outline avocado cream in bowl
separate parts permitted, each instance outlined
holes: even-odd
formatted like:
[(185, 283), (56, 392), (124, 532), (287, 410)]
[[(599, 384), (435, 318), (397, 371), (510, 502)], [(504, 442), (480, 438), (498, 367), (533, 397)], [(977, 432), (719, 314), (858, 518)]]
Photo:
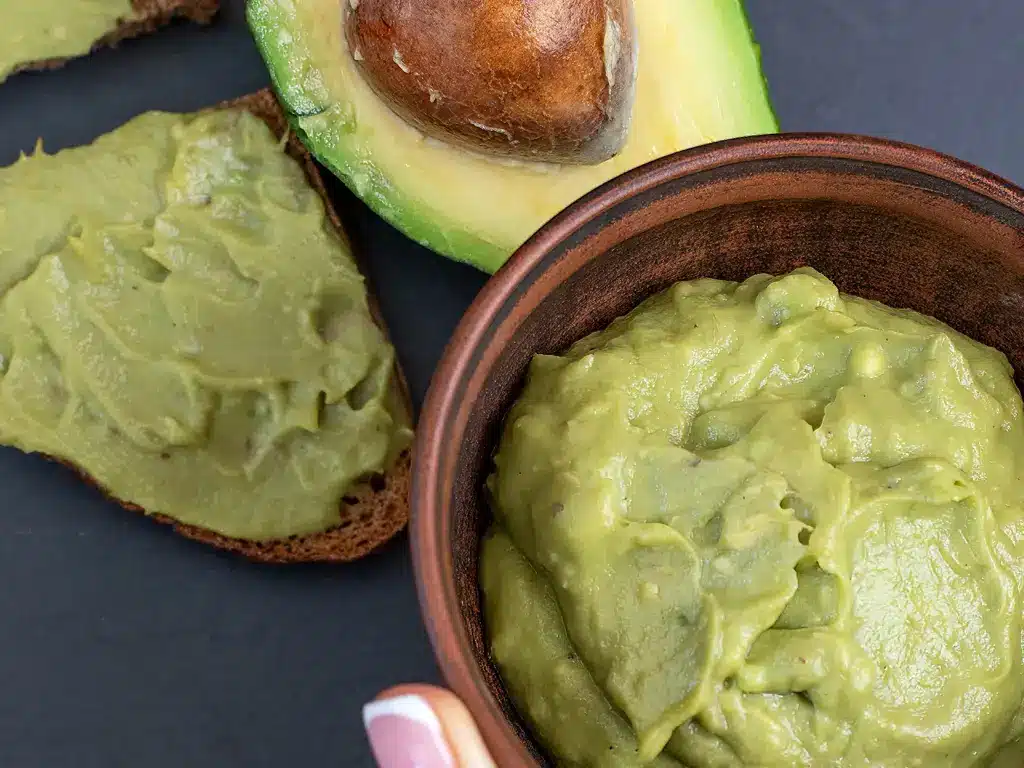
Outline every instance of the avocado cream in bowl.
[(490, 650), (514, 700), (556, 759), (578, 766), (918, 766), (960, 768), (985, 764), (1022, 731), (1024, 694), (1020, 593), (1024, 580), (1024, 552), (1013, 546), (1024, 534), (1024, 427), (1020, 399), (1006, 357), (930, 318), (842, 294), (829, 280), (809, 268), (779, 276), (756, 275), (740, 283), (708, 279), (680, 282), (561, 354), (534, 357), (524, 390), (507, 417), (488, 484), (496, 521), (483, 543), (480, 574)]
[(411, 533), (421, 606), (444, 679), (471, 711), (497, 765), (530, 768), (1018, 768), (1024, 764), (1024, 483), (1024, 423), (1020, 393), (1024, 376), (1024, 191), (966, 163), (919, 148), (861, 137), (793, 134), (715, 144), (644, 166), (575, 203), (539, 231), (484, 288), (456, 329), (423, 403), (415, 446)]

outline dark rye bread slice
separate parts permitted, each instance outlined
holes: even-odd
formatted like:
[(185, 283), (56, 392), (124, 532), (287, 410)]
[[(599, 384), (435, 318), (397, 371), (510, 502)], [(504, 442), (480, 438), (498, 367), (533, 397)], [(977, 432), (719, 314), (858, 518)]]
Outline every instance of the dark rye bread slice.
[[(339, 525), (323, 533), (260, 542), (227, 537), (199, 527), (182, 524), (161, 514), (148, 515), (153, 519), (172, 526), (179, 533), (187, 537), (242, 556), (251, 560), (268, 563), (339, 562), (355, 560), (371, 552), (392, 538), (406, 526), (409, 515), (410, 457), (407, 449), (385, 475), (370, 478), (349, 490), (341, 501), (341, 521)], [(301, 164), (312, 188), (317, 191), (323, 201), (327, 215), (340, 236), (348, 242), (339, 217), (331, 202), (319, 171), (310, 154), (296, 137), (289, 132), (287, 120), (272, 91), (266, 89), (244, 97), (220, 104), (214, 109), (244, 109), (264, 121), (279, 139), (287, 135), (286, 152)], [(397, 362), (394, 380), (401, 404), (412, 414), (407, 384)], [(370, 308), (375, 320), (382, 329), (386, 328), (371, 288)], [(115, 499), (123, 508), (146, 513), (138, 506)], [(93, 486), (99, 485), (67, 462), (61, 462), (73, 469)]]
[[(115, 46), (123, 40), (149, 33), (169, 23), (176, 18), (187, 19), (197, 23), (208, 24), (219, 11), (220, 0), (131, 0), (133, 15), (129, 18), (121, 20), (115, 28), (98, 40), (93, 46), (93, 50), (103, 47)], [(19, 64), (10, 74), (23, 71), (59, 68), (67, 62), (68, 58), (56, 58)], [(36, 0), (22, 0), (27, 3)]]

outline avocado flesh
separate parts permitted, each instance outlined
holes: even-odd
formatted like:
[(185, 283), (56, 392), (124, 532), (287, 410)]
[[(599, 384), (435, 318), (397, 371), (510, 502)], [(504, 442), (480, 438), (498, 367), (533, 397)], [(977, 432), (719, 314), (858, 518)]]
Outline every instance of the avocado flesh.
[(642, 0), (635, 7), (639, 53), (636, 92), (629, 139), (617, 157), (593, 166), (561, 166), (484, 157), (426, 137), (392, 112), (362, 78), (348, 50), (343, 30), (343, 7), (337, 0), (248, 0), (248, 20), (292, 125), (314, 155), (377, 213), (414, 240), (442, 254), (493, 272), (536, 230), (568, 204), (613, 177), (653, 159), (697, 145), (734, 137), (775, 132), (777, 127), (759, 65), (758, 54), (740, 0)]

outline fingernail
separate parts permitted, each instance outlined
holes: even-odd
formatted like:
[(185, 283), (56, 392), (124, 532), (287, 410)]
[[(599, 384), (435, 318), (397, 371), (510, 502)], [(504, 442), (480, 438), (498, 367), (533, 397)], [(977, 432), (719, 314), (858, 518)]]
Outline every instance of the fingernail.
[(401, 695), (393, 698), (373, 701), (363, 707), (363, 721), (374, 756), (381, 768), (454, 768), (455, 764), (447, 745), (439, 720), (425, 700), (415, 695)]

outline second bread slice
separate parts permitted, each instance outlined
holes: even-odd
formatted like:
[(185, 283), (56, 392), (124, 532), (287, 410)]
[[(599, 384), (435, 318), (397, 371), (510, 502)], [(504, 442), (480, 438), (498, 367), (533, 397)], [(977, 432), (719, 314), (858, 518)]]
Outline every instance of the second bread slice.
[[(0, 82), (15, 73), (28, 70), (51, 69), (63, 66), (70, 59), (85, 55), (91, 50), (106, 46), (113, 46), (123, 40), (152, 32), (178, 18), (204, 24), (210, 23), (219, 10), (219, 0), (130, 0), (131, 12), (126, 17), (115, 20), (107, 30), (99, 34), (95, 39), (87, 41), (77, 52), (60, 55), (52, 55), (43, 49), (29, 54), (25, 60), (12, 62), (4, 66), (3, 56), (0, 56)], [(30, 4), (37, 0), (18, 0)]]

